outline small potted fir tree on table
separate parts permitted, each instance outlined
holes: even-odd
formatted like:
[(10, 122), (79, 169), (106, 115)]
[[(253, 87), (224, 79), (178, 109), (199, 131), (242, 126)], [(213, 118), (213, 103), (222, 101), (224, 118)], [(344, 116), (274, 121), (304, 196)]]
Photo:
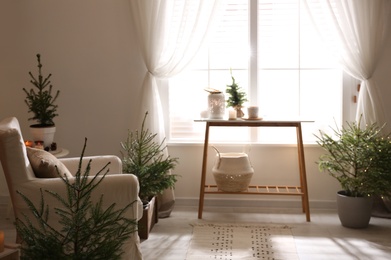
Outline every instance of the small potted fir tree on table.
[(246, 93), (242, 90), (236, 82), (235, 79), (232, 74), (232, 69), (231, 72), (232, 83), (231, 85), (227, 85), (226, 92), (228, 95), (227, 104), (227, 108), (232, 107), (235, 111), (236, 109), (237, 116), (238, 118), (242, 118), (244, 116), (244, 112), (242, 111), (243, 105), (244, 103), (248, 101), (246, 97)]
[(169, 188), (173, 188), (177, 180), (177, 175), (170, 172), (177, 164), (179, 158), (172, 158), (165, 153), (167, 148), (164, 144), (164, 140), (160, 143), (155, 142), (155, 138), (158, 134), (153, 134), (147, 129), (145, 129), (145, 121), (148, 113), (146, 111), (140, 131), (128, 131), (128, 135), (126, 141), (121, 143), (122, 151), (123, 172), (133, 174), (138, 177), (140, 188), (139, 196), (143, 203), (144, 207), (143, 217), (139, 222), (139, 234), (140, 238), (147, 239), (154, 224), (158, 222), (157, 200), (156, 196), (163, 193), (163, 191)]

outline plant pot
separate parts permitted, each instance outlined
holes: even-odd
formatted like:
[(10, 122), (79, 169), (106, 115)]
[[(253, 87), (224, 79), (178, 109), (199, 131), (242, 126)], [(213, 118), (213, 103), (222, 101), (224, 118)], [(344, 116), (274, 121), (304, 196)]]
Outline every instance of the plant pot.
[(389, 197), (383, 197), (383, 201), (385, 206), (389, 213), (390, 211), (391, 213), (391, 198)]
[(241, 106), (235, 106), (234, 109), (235, 109), (237, 114), (237, 118), (242, 118), (244, 115), (244, 113)]
[(56, 131), (56, 127), (54, 126), (47, 126), (31, 125), (30, 128), (30, 132), (32, 136), (33, 141), (43, 141), (44, 143), (44, 147), (48, 147), (49, 146), (53, 143), (54, 137)]
[(339, 191), (337, 194), (337, 201), (338, 215), (341, 222), (342, 226), (350, 228), (366, 228), (369, 224), (371, 216), (371, 212), (373, 203), (373, 197), (351, 197), (346, 195), (346, 191)]
[(151, 231), (153, 227), (158, 221), (158, 205), (157, 198), (155, 195), (149, 202), (148, 204), (144, 205), (142, 218), (138, 221), (138, 232), (140, 239), (148, 239), (150, 231)]

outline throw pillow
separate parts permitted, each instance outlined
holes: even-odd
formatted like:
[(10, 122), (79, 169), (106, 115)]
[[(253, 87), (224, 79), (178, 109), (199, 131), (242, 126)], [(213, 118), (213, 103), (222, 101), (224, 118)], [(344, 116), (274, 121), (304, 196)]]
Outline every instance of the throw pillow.
[(73, 177), (72, 175), (63, 163), (50, 153), (44, 150), (27, 147), (27, 155), (35, 175), (38, 178), (55, 178), (59, 177), (55, 166), (57, 166), (58, 171), (62, 176), (66, 176), (69, 178)]

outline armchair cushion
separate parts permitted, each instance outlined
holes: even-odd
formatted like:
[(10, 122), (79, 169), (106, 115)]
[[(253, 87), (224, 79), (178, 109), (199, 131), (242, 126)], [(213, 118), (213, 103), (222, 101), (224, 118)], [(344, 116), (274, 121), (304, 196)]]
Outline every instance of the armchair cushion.
[[(27, 147), (27, 155), (35, 175), (38, 178), (55, 178), (59, 177), (59, 172), (61, 176), (66, 176), (69, 178), (73, 177), (73, 176), (66, 167), (63, 163), (50, 153), (44, 150)], [(57, 174), (57, 170), (58, 168), (58, 172)], [(56, 168), (57, 165), (57, 169)]]

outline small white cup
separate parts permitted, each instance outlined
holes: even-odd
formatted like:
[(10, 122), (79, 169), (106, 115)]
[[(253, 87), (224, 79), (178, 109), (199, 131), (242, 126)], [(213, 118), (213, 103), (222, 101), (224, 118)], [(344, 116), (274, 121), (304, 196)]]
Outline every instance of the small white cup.
[(258, 106), (251, 106), (247, 108), (248, 112), (248, 118), (254, 119), (258, 118), (259, 108)]

